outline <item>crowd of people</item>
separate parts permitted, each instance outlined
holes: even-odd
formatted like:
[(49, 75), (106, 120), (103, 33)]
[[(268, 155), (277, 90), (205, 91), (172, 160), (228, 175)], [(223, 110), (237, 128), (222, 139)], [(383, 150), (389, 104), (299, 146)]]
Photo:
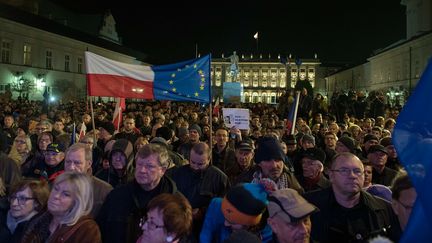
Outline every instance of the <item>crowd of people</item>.
[(249, 130), (226, 126), (218, 111), (210, 111), (208, 106), (192, 103), (170, 102), (128, 102), (118, 129), (112, 121), (115, 102), (94, 102), (94, 119), (86, 102), (71, 102), (53, 105), (45, 112), (39, 102), (23, 100), (5, 102), (0, 108), (0, 238), (0, 242), (143, 242), (352, 242), (368, 242), (378, 236), (385, 237), (388, 242), (398, 242), (405, 228), (416, 198), (416, 192), (397, 155), (391, 136), (398, 110), (383, 110), (371, 112), (367, 105), (363, 112), (346, 109), (341, 113), (340, 109), (323, 103), (321, 94), (312, 100), (305, 89), (301, 93), (294, 135), (287, 131), (287, 116), (293, 102), (293, 93), (283, 95), (279, 106), (264, 104), (231, 104), (225, 106), (232, 108), (248, 108), (250, 112)]

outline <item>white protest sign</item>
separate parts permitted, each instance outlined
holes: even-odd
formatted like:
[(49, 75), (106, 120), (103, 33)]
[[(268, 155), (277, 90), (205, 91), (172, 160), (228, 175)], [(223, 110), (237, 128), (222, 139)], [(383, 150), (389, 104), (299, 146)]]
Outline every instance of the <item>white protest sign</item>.
[(250, 116), (249, 113), (249, 109), (228, 108), (223, 108), (222, 111), (225, 126), (229, 128), (233, 127), (234, 126), (240, 129), (249, 129), (249, 120)]

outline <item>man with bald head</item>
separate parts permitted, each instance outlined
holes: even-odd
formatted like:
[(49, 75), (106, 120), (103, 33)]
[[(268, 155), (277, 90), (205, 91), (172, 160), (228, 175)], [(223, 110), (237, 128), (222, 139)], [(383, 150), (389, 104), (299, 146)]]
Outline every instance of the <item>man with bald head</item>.
[(364, 167), (360, 159), (353, 154), (346, 152), (335, 155), (329, 166), (329, 177), (332, 187), (304, 195), (306, 199), (321, 210), (317, 213), (312, 215), (311, 219), (314, 226), (311, 233), (312, 239), (319, 242), (366, 242), (370, 239), (378, 235), (389, 237), (397, 243), (398, 239), (394, 239), (389, 233), (397, 224), (397, 219), (389, 203), (362, 190), (364, 179)]

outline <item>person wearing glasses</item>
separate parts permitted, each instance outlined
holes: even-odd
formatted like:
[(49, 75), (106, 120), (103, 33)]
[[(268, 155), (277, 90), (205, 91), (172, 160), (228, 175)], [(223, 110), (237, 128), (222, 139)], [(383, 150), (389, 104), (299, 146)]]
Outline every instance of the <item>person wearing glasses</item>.
[(312, 240), (320, 242), (367, 242), (367, 240), (378, 235), (389, 237), (395, 242), (400, 240), (389, 234), (390, 229), (397, 227), (397, 218), (392, 209), (389, 203), (362, 190), (364, 183), (364, 167), (362, 162), (356, 155), (346, 152), (335, 155), (329, 165), (328, 171), (331, 187), (318, 191), (308, 193), (304, 195), (306, 199), (320, 209), (318, 213), (311, 215), (312, 225), (314, 226), (311, 232)]
[(101, 243), (101, 234), (98, 226), (92, 217), (89, 215), (93, 206), (93, 188), (89, 177), (83, 173), (73, 172), (66, 172), (57, 177), (54, 183), (48, 199), (46, 211), (32, 221), (24, 232), (22, 238), (22, 242), (42, 243), (47, 242), (82, 243)]
[(50, 143), (46, 148), (44, 152), (44, 162), (40, 164), (40, 162), (33, 167), (32, 172), (28, 177), (34, 178), (38, 178), (41, 180), (47, 180), (51, 185), (57, 177), (64, 172), (65, 145), (61, 143)]
[[(45, 158), (44, 155), (44, 151), (48, 148), (46, 147), (54, 141), (54, 139), (51, 133), (52, 132), (43, 132), (37, 137), (37, 141), (34, 146), (33, 141), (32, 142), (32, 147), (31, 153), (27, 159), (21, 164), (21, 167), (22, 175), (26, 177), (32, 177), (34, 171), (34, 167), (36, 167), (36, 165), (44, 163)], [(30, 140), (32, 140), (32, 138), (30, 135)]]
[[(30, 133), (33, 133), (30, 136), (30, 138), (32, 142), (32, 146), (34, 149), (40, 146), (40, 136), (48, 132), (51, 136), (52, 137), (51, 130), (52, 132), (52, 124), (48, 121), (44, 120), (37, 123), (34, 129), (34, 131), (30, 131)], [(51, 143), (53, 139), (51, 138)], [(45, 144), (45, 146), (47, 145), (49, 144)]]
[(48, 184), (46, 182), (34, 180), (23, 180), (13, 185), (8, 198), (9, 204), (9, 210), (4, 210), (0, 209), (0, 242), (12, 242), (10, 243), (20, 242), (24, 231), (32, 220), (43, 210), (46, 208), (49, 192)]
[(179, 193), (173, 194), (164, 193), (157, 196), (150, 201), (147, 207), (147, 213), (140, 221), (139, 225), (143, 231), (141, 237), (135, 242), (140, 243), (163, 243), (168, 242), (175, 243), (180, 242), (187, 237), (192, 228), (192, 208), (187, 199)]
[(134, 180), (115, 188), (107, 196), (100, 210), (97, 221), (101, 229), (104, 243), (131, 242), (136, 242), (140, 234), (139, 221), (147, 212), (147, 206), (150, 200), (160, 194), (164, 193), (177, 194), (177, 188), (175, 182), (164, 174), (171, 162), (166, 147), (155, 143), (150, 143), (141, 148), (137, 153), (135, 157), (135, 165)]
[(32, 147), (30, 138), (26, 135), (19, 135), (15, 137), (15, 138), (10, 151), (8, 155), (8, 157), (12, 159), (16, 162), (18, 166), (20, 166), (29, 158)]

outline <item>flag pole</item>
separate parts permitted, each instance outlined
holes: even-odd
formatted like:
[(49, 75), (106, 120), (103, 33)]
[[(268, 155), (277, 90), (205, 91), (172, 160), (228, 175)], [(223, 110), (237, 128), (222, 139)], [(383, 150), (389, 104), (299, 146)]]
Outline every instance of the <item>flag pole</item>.
[(74, 121), (73, 125), (73, 129), (71, 137), (71, 144), (75, 144), (76, 142), (76, 122)]
[(294, 135), (296, 123), (298, 107), (300, 95), (300, 91), (298, 91), (296, 92), (295, 107), (293, 120), (293, 124), (291, 128), (290, 134), (293, 135)]
[(119, 109), (118, 109), (119, 111), (118, 116), (117, 127), (117, 131), (120, 132), (120, 121), (122, 114), (122, 108), (120, 102), (122, 101), (118, 100), (119, 104), (118, 103), (119, 107)]
[(93, 96), (90, 96), (90, 106), (91, 114), (92, 122), (93, 130), (93, 134), (94, 142), (97, 144), (96, 130), (95, 125), (94, 115), (93, 102)]
[[(211, 55), (210, 53), (209, 62), (209, 68), (208, 72), (209, 78), (209, 111), (210, 115), (209, 117), (210, 131), (209, 142), (209, 146), (212, 151), (213, 148), (213, 140), (212, 136), (213, 128), (212, 122), (213, 118), (212, 99), (212, 91), (211, 72)], [(210, 161), (212, 161), (212, 153), (210, 153)]]

